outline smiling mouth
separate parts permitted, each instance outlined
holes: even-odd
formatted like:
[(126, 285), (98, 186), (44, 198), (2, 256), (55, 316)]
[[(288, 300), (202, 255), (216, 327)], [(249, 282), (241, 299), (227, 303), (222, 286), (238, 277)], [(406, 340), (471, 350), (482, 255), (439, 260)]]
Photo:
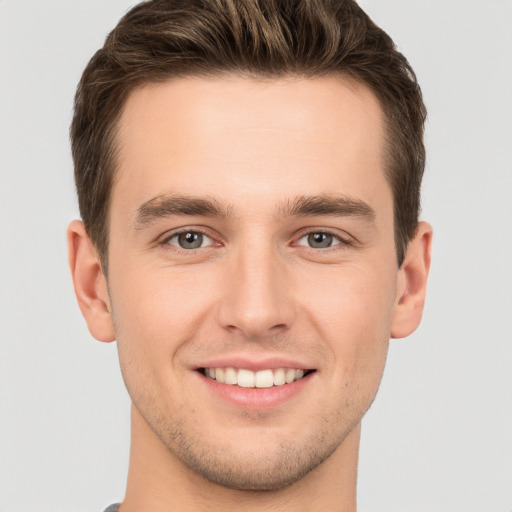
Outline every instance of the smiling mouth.
[(316, 370), (309, 370), (285, 368), (267, 369), (256, 371), (240, 368), (227, 367), (225, 368), (200, 368), (199, 372), (205, 376), (220, 383), (246, 388), (267, 388), (289, 384), (302, 379)]

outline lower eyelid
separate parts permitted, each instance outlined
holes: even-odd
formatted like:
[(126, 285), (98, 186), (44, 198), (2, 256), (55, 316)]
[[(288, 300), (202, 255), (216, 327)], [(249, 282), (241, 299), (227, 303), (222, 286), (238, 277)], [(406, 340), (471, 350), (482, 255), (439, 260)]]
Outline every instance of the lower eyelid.
[[(335, 243), (328, 247), (323, 249), (327, 249), (339, 245), (349, 245), (350, 241), (344, 238), (337, 234), (326, 231), (318, 230), (320, 231), (311, 231), (306, 233), (302, 235), (298, 238), (296, 243), (312, 234), (320, 234), (320, 233), (329, 235), (333, 237)], [(317, 248), (311, 247), (306, 243), (302, 244), (297, 244), (306, 247), (313, 249), (320, 249), (322, 248)]]
[[(187, 251), (191, 251), (210, 246), (216, 244), (213, 238), (204, 232), (200, 230), (196, 229), (186, 229), (171, 234), (164, 237), (161, 241), (161, 245), (171, 245), (181, 250)], [(195, 249), (186, 249), (180, 246), (177, 241), (177, 238), (184, 233), (197, 233), (202, 235), (207, 243)], [(177, 243), (171, 243), (174, 239)]]
[[(217, 244), (214, 238), (203, 231), (199, 229), (182, 229), (182, 230), (163, 236), (160, 242), (161, 245), (170, 245), (184, 251), (190, 252), (199, 249), (203, 249)], [(328, 249), (340, 245), (349, 246), (352, 242), (348, 239), (343, 237), (338, 234), (323, 230), (319, 230), (317, 231), (310, 231), (303, 234), (297, 238), (293, 245), (297, 245), (316, 250)], [(204, 238), (205, 245), (194, 249), (187, 249), (180, 246), (177, 240), (177, 237), (182, 234), (187, 232), (201, 234)], [(323, 233), (333, 237), (333, 243), (330, 247), (320, 248), (311, 247), (307, 242), (303, 243), (299, 243), (301, 240), (307, 238), (310, 234)], [(174, 240), (174, 243), (170, 242)]]

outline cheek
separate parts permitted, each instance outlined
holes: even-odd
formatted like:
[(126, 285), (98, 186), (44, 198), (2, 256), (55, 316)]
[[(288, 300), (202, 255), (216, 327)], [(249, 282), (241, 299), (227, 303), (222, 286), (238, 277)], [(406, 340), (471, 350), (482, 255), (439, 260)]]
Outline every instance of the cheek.
[(136, 338), (139, 343), (150, 343), (152, 347), (160, 341), (166, 340), (167, 345), (175, 339), (186, 339), (194, 330), (197, 323), (203, 314), (208, 310), (209, 294), (203, 278), (198, 273), (176, 271), (176, 269), (154, 269), (144, 272), (144, 268), (141, 264), (134, 272), (127, 271), (122, 278), (113, 283), (113, 294), (112, 299), (116, 322), (116, 333)]
[(328, 276), (316, 275), (315, 281), (309, 281), (308, 291), (304, 290), (303, 295), (307, 298), (303, 303), (307, 318), (318, 332), (318, 336), (327, 342), (328, 349), (331, 353), (332, 370), (343, 381), (337, 384), (345, 386), (348, 380), (355, 380), (357, 375), (365, 375), (365, 379), (357, 379), (361, 382), (378, 384), (384, 367), (390, 335), (392, 314), (395, 294), (395, 279), (396, 269), (383, 269), (382, 265), (365, 270), (361, 267), (347, 267), (331, 270)]
[(132, 395), (144, 396), (145, 401), (152, 398), (145, 395), (151, 390), (159, 389), (166, 394), (172, 393), (170, 383), (180, 379), (182, 369), (177, 367), (179, 360), (176, 356), (182, 347), (186, 346), (189, 340), (193, 339), (207, 311), (207, 294), (198, 293), (199, 279), (180, 279), (178, 274), (164, 271), (145, 271), (141, 264), (135, 272), (130, 272), (126, 265), (122, 274), (111, 276), (111, 293), (113, 316), (121, 368), (126, 385)]

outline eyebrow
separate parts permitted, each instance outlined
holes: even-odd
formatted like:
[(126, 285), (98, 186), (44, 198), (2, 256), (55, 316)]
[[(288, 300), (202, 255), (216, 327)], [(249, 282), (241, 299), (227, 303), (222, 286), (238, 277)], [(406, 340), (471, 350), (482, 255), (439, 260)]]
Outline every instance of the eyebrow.
[(375, 221), (375, 210), (362, 200), (356, 199), (342, 195), (337, 195), (323, 194), (314, 196), (300, 196), (286, 203), (280, 209), (280, 215), (284, 217), (289, 216), (324, 216), (347, 217), (361, 217), (370, 222)]
[(135, 221), (135, 226), (140, 227), (144, 226), (158, 219), (173, 216), (201, 216), (208, 217), (227, 218), (230, 214), (231, 208), (222, 206), (219, 202), (212, 198), (208, 198), (187, 196), (162, 195), (151, 199), (143, 203), (137, 210)]
[[(233, 207), (223, 205), (213, 198), (188, 196), (178, 196), (166, 194), (151, 199), (143, 203), (137, 210), (135, 220), (135, 228), (139, 229), (158, 219), (175, 216), (197, 216), (226, 219), (233, 213)], [(290, 217), (323, 216), (348, 217), (361, 217), (370, 222), (375, 220), (375, 210), (361, 200), (342, 195), (321, 194), (312, 196), (300, 196), (285, 202), (279, 206), (277, 218)]]

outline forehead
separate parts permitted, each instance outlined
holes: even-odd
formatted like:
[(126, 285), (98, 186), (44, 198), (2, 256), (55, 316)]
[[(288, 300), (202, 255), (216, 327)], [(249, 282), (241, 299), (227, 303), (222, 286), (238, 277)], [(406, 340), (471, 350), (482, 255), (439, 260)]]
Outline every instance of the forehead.
[(259, 80), (230, 76), (218, 77), (195, 77), (174, 79), (162, 84), (148, 85), (135, 90), (129, 97), (119, 122), (118, 139), (119, 150), (118, 169), (113, 192), (112, 208), (136, 206), (160, 194), (173, 193), (196, 195), (206, 193), (233, 203), (243, 192), (245, 207), (253, 200), (259, 203), (260, 209), (275, 200), (286, 201), (286, 195), (322, 194), (337, 192), (369, 199), (380, 189), (388, 187), (384, 177), (382, 158), (384, 140), (382, 111), (374, 94), (362, 84), (338, 77)]

